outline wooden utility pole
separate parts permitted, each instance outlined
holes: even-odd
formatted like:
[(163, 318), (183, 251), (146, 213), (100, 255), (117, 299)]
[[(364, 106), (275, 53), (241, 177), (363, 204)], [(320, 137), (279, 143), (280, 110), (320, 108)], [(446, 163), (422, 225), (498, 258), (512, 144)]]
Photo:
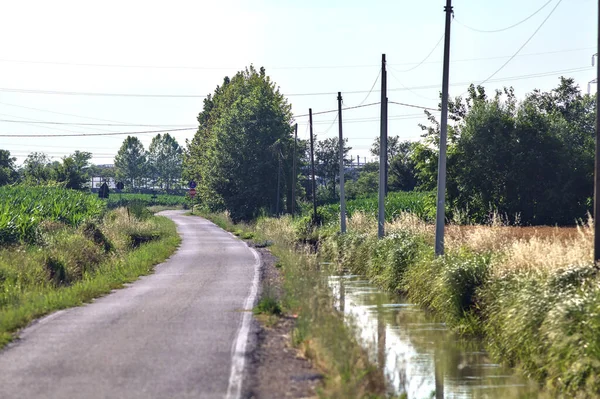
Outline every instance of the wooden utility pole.
[[(600, 217), (600, 139), (600, 89), (597, 88), (596, 99), (596, 135), (595, 158), (595, 169), (594, 192), (594, 261), (596, 268), (600, 268), (600, 223), (597, 222)], [(600, 54), (600, 26), (598, 24), (597, 52)], [(596, 67), (597, 74), (596, 79), (600, 79), (600, 60), (598, 60)], [(600, 8), (598, 14), (598, 23), (600, 24)], [(599, 5), (600, 7), (600, 1), (598, 1)], [(600, 88), (600, 82), (598, 86)]]
[(381, 87), (381, 98), (380, 143), (379, 185), (378, 210), (378, 237), (383, 238), (385, 234), (384, 223), (385, 225), (385, 198), (387, 190), (387, 140), (388, 136), (387, 131), (387, 83), (386, 60), (385, 54), (382, 54)]
[(296, 122), (295, 127), (294, 140), (293, 155), (292, 178), (292, 205), (291, 203), (292, 217), (296, 216), (295, 215), (296, 193), (296, 183), (297, 173), (296, 169), (297, 147), (297, 139), (298, 125)]
[(451, 0), (447, 0), (444, 10), (446, 14), (445, 29), (445, 41), (444, 50), (443, 73), (442, 91), (441, 118), (439, 151), (438, 172), (437, 203), (436, 216), (435, 245), (435, 255), (439, 256), (444, 254), (445, 211), (446, 178), (446, 165), (447, 157), (446, 153), (447, 147), (447, 131), (448, 109), (449, 66), (451, 22), (453, 11)]
[(309, 109), (309, 116), (310, 138), (310, 157), (311, 165), (312, 183), (313, 215), (313, 220), (316, 224), (317, 220), (317, 213), (316, 190), (315, 168), (314, 163), (314, 147), (313, 128), (312, 109)]
[(342, 99), (341, 92), (338, 92), (338, 114), (339, 136), (339, 154), (340, 172), (340, 208), (341, 232), (342, 234), (346, 233), (346, 209), (345, 198), (344, 181), (345, 177), (344, 156), (344, 144), (342, 126)]

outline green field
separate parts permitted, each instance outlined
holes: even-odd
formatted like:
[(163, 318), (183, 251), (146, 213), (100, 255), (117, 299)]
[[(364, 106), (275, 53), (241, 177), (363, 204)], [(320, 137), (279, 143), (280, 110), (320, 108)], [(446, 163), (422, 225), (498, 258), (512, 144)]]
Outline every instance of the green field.
[(81, 192), (62, 188), (50, 187), (5, 186), (0, 188), (0, 244), (4, 244), (20, 242), (33, 242), (38, 237), (40, 224), (44, 222), (56, 222), (71, 226), (77, 226), (88, 220), (100, 218), (106, 208), (104, 202), (97, 197)]
[(134, 202), (146, 206), (152, 206), (181, 207), (186, 208), (191, 205), (190, 198), (185, 196), (162, 194), (152, 195), (154, 194), (137, 194), (125, 193), (120, 195), (118, 194), (112, 193), (108, 200), (108, 207), (113, 208), (126, 205)]
[[(425, 220), (433, 220), (435, 217), (435, 194), (431, 192), (425, 192), (414, 191), (410, 192), (389, 192), (385, 201), (385, 210), (386, 220), (391, 221), (401, 212), (410, 212)], [(369, 196), (346, 201), (346, 209), (349, 216), (356, 212), (362, 212), (376, 217), (378, 212), (378, 195), (374, 194)], [(321, 212), (325, 215), (327, 219), (332, 218), (333, 219), (338, 217), (340, 210), (340, 206), (337, 202), (336, 204), (325, 205), (320, 207)]]

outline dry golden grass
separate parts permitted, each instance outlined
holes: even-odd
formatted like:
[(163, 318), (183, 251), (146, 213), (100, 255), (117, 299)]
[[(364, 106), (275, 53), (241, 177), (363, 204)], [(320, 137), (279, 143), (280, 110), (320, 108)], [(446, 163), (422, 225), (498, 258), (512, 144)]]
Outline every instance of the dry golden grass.
[(448, 249), (453, 250), (465, 248), (477, 253), (493, 251), (492, 271), (497, 277), (514, 273), (526, 273), (547, 274), (560, 271), (570, 266), (588, 264), (592, 261), (593, 251), (593, 235), (592, 220), (586, 224), (578, 227), (552, 227), (548, 226), (528, 227), (505, 226), (498, 224), (493, 224), (489, 226), (447, 226), (446, 245)]
[(278, 244), (286, 246), (292, 246), (296, 241), (296, 234), (291, 216), (287, 215), (279, 218), (265, 218), (261, 219), (257, 222), (256, 231), (263, 235), (272, 239)]
[(377, 225), (373, 221), (373, 217), (364, 213), (360, 212), (356, 212), (351, 215), (348, 219), (348, 223), (347, 227), (349, 231), (364, 233), (370, 233), (377, 232)]

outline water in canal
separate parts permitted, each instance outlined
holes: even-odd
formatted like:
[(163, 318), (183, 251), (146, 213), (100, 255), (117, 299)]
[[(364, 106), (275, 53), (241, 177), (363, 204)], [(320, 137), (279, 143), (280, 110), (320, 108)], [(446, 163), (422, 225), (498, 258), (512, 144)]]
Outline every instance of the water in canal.
[(444, 324), (434, 319), (432, 315), (396, 296), (382, 292), (360, 276), (335, 276), (328, 279), (335, 298), (335, 306), (346, 315), (350, 315), (357, 325), (361, 340), (369, 350), (372, 358), (385, 372), (396, 394), (406, 394), (409, 399), (434, 398), (537, 398), (537, 385), (514, 375), (511, 371), (491, 361), (484, 350), (481, 341), (474, 339), (462, 339), (449, 331)]

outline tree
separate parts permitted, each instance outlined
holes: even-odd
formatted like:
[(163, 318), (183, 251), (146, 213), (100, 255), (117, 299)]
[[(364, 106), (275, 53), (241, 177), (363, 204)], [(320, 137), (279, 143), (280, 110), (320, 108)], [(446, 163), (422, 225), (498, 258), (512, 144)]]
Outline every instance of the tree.
[(15, 166), (16, 158), (11, 156), (9, 150), (0, 150), (0, 186), (13, 183), (18, 179), (18, 173)]
[(142, 143), (137, 137), (132, 136), (128, 136), (124, 141), (117, 154), (114, 161), (117, 177), (128, 181), (131, 187), (135, 187), (142, 177), (144, 177), (147, 169), (147, 155)]
[(29, 182), (39, 184), (47, 182), (51, 177), (52, 171), (50, 166), (51, 160), (45, 153), (39, 152), (33, 152), (28, 155), (24, 162), (22, 171), (24, 179)]
[[(184, 177), (198, 181), (197, 193), (204, 205), (213, 210), (228, 209), (233, 220), (248, 220), (256, 216), (263, 210), (275, 210), (277, 204), (288, 190), (289, 178), (281, 178), (280, 197), (277, 199), (277, 184), (281, 158), (290, 159), (292, 146), (291, 107), (262, 68), (258, 71), (251, 66), (230, 79), (225, 78), (222, 86), (218, 86), (213, 94), (205, 98), (203, 111), (198, 115), (199, 127), (192, 141), (187, 143), (184, 162)], [(283, 172), (279, 177), (291, 175)], [(282, 151), (273, 151), (277, 146)]]
[(153, 138), (148, 151), (148, 159), (149, 171), (161, 188), (170, 189), (174, 181), (180, 181), (182, 172), (183, 151), (176, 139), (167, 133), (163, 135), (159, 134)]
[[(488, 98), (483, 89), (471, 87), (467, 99), (457, 98), (450, 102), (449, 110), (453, 124), (449, 128), (447, 200), (452, 208), (468, 209), (474, 221), (485, 221), (492, 210), (527, 224), (573, 224), (578, 219), (586, 216), (593, 193), (595, 99), (582, 94), (572, 79), (561, 78), (559, 86), (554, 90), (544, 93), (536, 90), (518, 104), (512, 89), (498, 90), (493, 98)], [(422, 180), (425, 175), (431, 180), (436, 168), (429, 168), (437, 163), (437, 154), (432, 144), (437, 138), (439, 132), (437, 122), (426, 128), (425, 141), (416, 148), (412, 158), (416, 161), (417, 177)]]
[[(399, 136), (388, 136), (387, 150), (388, 154), (387, 160), (388, 158), (388, 164), (394, 158), (402, 151), (402, 146), (407, 142), (401, 142)], [(370, 151), (373, 156), (379, 157), (380, 153), (380, 137), (377, 137), (371, 147)]]
[(389, 186), (391, 191), (411, 191), (415, 189), (417, 182), (415, 167), (415, 163), (412, 157), (415, 142), (404, 141), (397, 144), (396, 153), (390, 161), (389, 174)]
[[(316, 142), (317, 144), (315, 150), (315, 164), (316, 174), (324, 179), (331, 195), (330, 200), (336, 198), (336, 183), (339, 176), (340, 164), (339, 138), (335, 137)], [(348, 140), (344, 139), (343, 151), (344, 163), (349, 165), (349, 160), (347, 159), (347, 155), (351, 148), (346, 145)]]
[(90, 163), (89, 162), (92, 157), (92, 153), (87, 152), (76, 151), (69, 156), (62, 158), (62, 162), (53, 167), (53, 177), (56, 181), (64, 184), (66, 188), (75, 189), (83, 189), (89, 178), (88, 171)]

